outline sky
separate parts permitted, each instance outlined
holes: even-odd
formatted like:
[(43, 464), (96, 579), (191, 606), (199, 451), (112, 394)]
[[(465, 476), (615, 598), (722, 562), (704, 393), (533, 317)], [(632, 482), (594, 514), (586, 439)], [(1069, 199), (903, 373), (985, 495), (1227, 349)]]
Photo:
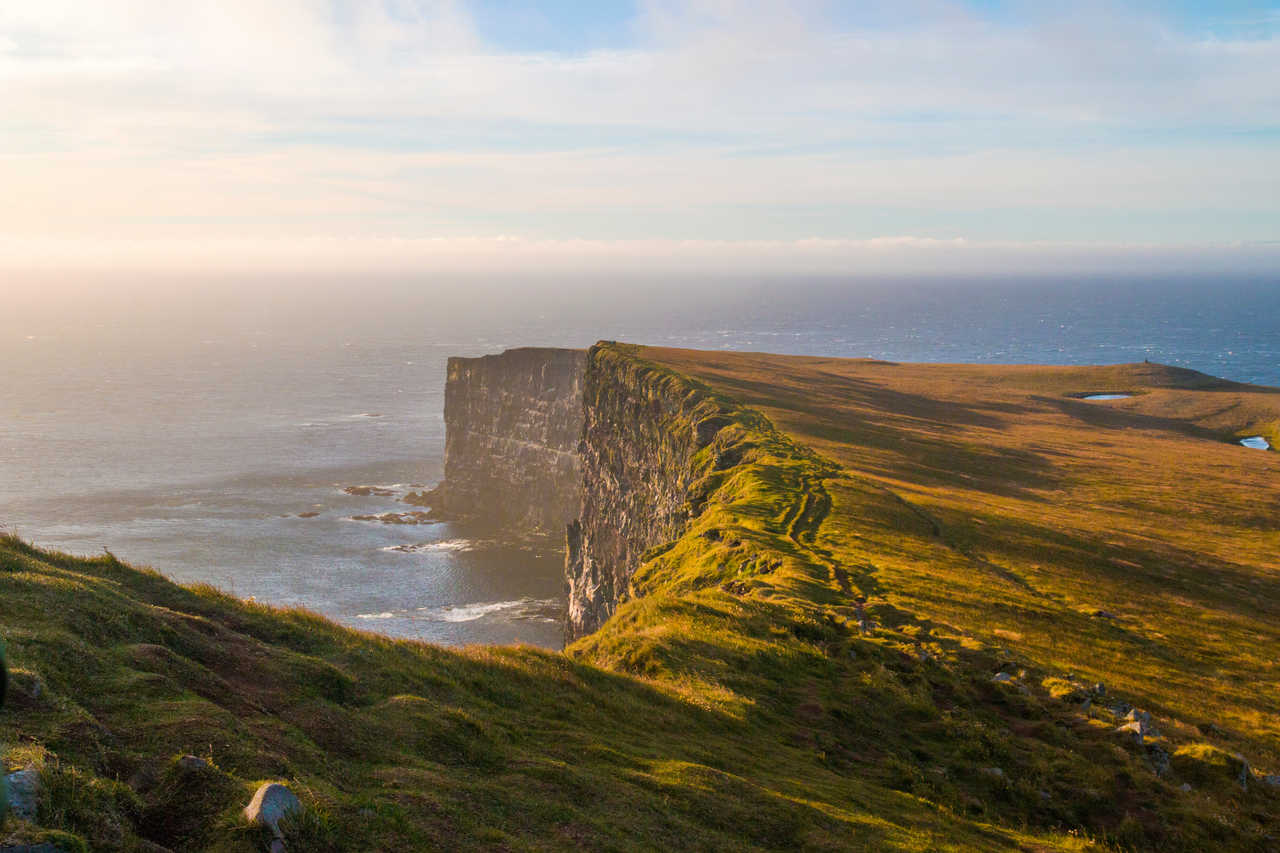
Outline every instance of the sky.
[(639, 267), (840, 272), (859, 269), (1130, 268), (1280, 270), (1280, 5), (1266, 2), (1072, 3), (1007, 0), (855, 2), (720, 0), (9, 0), (0, 10), (0, 269), (551, 269)]

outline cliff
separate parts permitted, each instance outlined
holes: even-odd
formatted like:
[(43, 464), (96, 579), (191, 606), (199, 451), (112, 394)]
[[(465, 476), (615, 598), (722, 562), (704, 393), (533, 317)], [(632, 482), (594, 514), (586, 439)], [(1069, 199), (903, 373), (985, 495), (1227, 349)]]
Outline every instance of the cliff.
[(445, 478), (441, 486), (423, 498), (436, 514), (446, 517), (479, 520), (517, 535), (561, 538), (566, 524), (578, 514), (581, 473), (577, 451), (582, 425), (582, 381), (586, 354), (578, 349), (522, 348), (477, 358), (449, 358), (445, 399), (446, 445)]
[(598, 629), (627, 596), (630, 579), (647, 551), (677, 538), (696, 509), (690, 502), (690, 488), (699, 475), (693, 463), (695, 455), (710, 444), (730, 419), (722, 405), (706, 390), (670, 372), (657, 369), (613, 344), (593, 346), (587, 357), (583, 396), (584, 418), (580, 449), (582, 469), (581, 512), (567, 531), (566, 582), (568, 601), (566, 639), (569, 643)]

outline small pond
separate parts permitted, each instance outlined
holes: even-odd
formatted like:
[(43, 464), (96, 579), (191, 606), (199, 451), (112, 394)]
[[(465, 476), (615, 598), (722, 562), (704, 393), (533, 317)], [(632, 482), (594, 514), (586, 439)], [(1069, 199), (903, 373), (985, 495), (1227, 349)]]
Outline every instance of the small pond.
[(1259, 436), (1252, 436), (1240, 440), (1240, 444), (1246, 447), (1255, 449), (1268, 450), (1271, 446), (1265, 437)]
[(1100, 401), (1111, 400), (1128, 399), (1134, 395), (1126, 393), (1099, 393), (1097, 394), (1084, 395), (1081, 399), (1093, 401)]

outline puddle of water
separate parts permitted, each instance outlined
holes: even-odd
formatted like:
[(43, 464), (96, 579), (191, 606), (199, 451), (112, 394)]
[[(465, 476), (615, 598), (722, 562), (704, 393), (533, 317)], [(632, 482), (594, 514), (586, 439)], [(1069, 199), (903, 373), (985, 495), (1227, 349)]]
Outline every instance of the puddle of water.
[(1268, 441), (1262, 436), (1252, 436), (1240, 440), (1240, 444), (1246, 447), (1254, 449), (1268, 450), (1271, 447)]
[(1099, 401), (1125, 399), (1132, 397), (1132, 394), (1122, 393), (1102, 393), (1098, 394), (1086, 395), (1081, 399), (1095, 401)]

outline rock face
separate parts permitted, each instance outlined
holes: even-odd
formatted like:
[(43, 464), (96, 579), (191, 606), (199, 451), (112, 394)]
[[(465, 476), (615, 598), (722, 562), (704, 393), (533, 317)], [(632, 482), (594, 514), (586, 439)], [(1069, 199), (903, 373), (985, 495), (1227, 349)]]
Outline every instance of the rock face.
[(583, 395), (584, 417), (581, 447), (582, 461), (582, 499), (580, 516), (568, 527), (566, 563), (567, 605), (566, 642), (570, 642), (597, 630), (626, 597), (630, 580), (646, 550), (677, 538), (694, 511), (690, 501), (694, 453), (709, 444), (728, 421), (706, 391), (668, 372), (649, 366), (608, 344), (594, 346), (588, 353)]
[(522, 348), (477, 358), (449, 358), (445, 397), (446, 453), (444, 482), (424, 499), (438, 516), (476, 520), (519, 535), (561, 538), (566, 525), (578, 514), (581, 474), (577, 449), (583, 422), (582, 392), (586, 353), (578, 349)]

